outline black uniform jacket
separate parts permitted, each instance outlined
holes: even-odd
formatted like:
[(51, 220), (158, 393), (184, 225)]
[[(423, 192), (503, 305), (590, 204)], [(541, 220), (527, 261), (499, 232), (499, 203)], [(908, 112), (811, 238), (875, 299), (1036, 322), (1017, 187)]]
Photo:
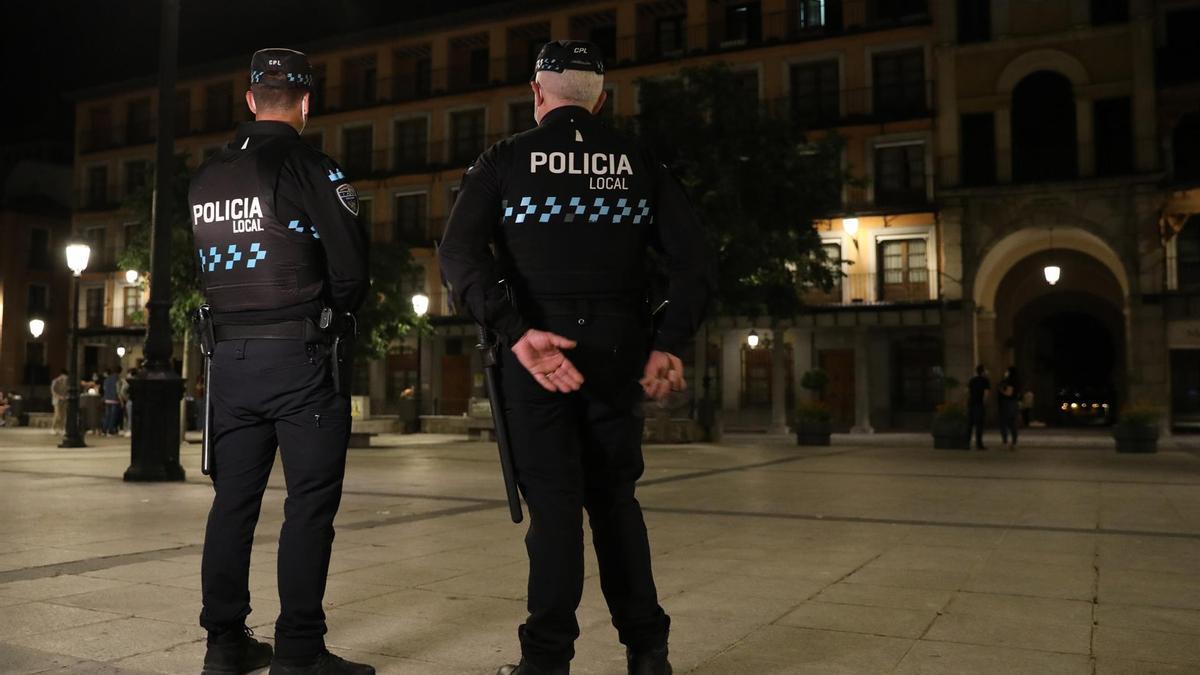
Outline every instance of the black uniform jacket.
[(318, 316), (322, 305), (344, 312), (353, 312), (361, 306), (369, 286), (366, 231), (357, 221), (359, 202), (354, 188), (335, 161), (303, 141), (295, 129), (284, 122), (258, 121), (239, 124), (235, 139), (201, 166), (191, 182), (189, 198), (194, 235), (205, 293), (218, 323), (262, 323)]
[[(456, 303), (474, 319), (499, 333), (511, 346), (531, 325), (519, 310), (520, 298), (607, 298), (644, 297), (647, 291), (647, 247), (654, 247), (665, 259), (668, 304), (654, 337), (654, 349), (678, 354), (702, 322), (715, 282), (715, 273), (697, 218), (678, 182), (639, 143), (612, 130), (582, 107), (567, 106), (550, 111), (536, 128), (501, 141), (482, 154), (464, 177), (439, 250), (441, 266)], [(503, 292), (502, 279), (514, 290), (516, 305)]]

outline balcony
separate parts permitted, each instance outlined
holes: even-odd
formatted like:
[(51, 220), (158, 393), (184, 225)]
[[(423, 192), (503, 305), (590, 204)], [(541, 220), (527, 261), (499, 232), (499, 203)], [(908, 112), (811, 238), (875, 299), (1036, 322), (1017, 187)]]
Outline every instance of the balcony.
[(369, 153), (342, 154), (335, 157), (351, 180), (357, 180), (409, 174), (418, 174), (447, 169), (464, 169), (470, 164), (485, 150), (497, 141), (507, 138), (507, 134), (491, 134), (472, 140), (436, 140), (419, 145), (375, 150)]
[[(819, 289), (811, 289), (804, 294), (803, 301), (810, 306), (912, 305), (931, 303), (929, 282), (930, 272), (923, 268), (906, 272), (862, 273), (851, 273), (841, 277), (828, 293)], [(907, 281), (898, 281), (907, 275)]]
[[(1157, 141), (1150, 139), (1130, 139), (1127, 145), (1119, 143), (1095, 143), (1029, 148), (1000, 159), (994, 152), (977, 157), (963, 154), (939, 157), (937, 162), (938, 186), (943, 189), (969, 188), (1115, 178), (1151, 174), (1161, 171), (1160, 166), (1142, 170), (1136, 166), (1137, 147), (1153, 146)], [(1000, 165), (1011, 162), (1010, 176), (999, 175)]]
[(115, 186), (107, 185), (103, 186), (95, 186), (85, 189), (74, 191), (74, 208), (78, 211), (101, 211), (114, 210), (120, 207), (124, 196), (123, 192)]
[(768, 114), (778, 118), (789, 118), (800, 128), (818, 129), (859, 124), (871, 124), (934, 117), (934, 82), (930, 80), (907, 84), (900, 88), (855, 88), (821, 92), (811, 95), (797, 95), (763, 102)]

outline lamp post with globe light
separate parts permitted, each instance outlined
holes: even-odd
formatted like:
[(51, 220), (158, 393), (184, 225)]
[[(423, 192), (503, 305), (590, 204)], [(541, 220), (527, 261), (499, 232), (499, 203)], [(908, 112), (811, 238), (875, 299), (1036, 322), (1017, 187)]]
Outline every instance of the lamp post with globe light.
[[(416, 368), (416, 384), (414, 398), (416, 417), (417, 431), (420, 432), (420, 417), (422, 413), (422, 336), (418, 327), (417, 337)], [(419, 319), (425, 316), (428, 311), (430, 300), (428, 296), (422, 293), (412, 295), (412, 303), (414, 312)]]
[[(33, 366), (36, 364), (29, 364), (28, 377), (28, 386), (29, 394), (23, 408), (23, 412), (27, 415), (31, 407), (34, 392), (34, 388), (37, 383), (35, 374), (38, 370)], [(43, 319), (37, 318), (29, 319), (28, 326), (29, 332), (34, 341), (38, 340), (44, 331), (45, 323)]]
[(78, 347), (80, 284), (81, 273), (87, 268), (91, 251), (89, 245), (82, 243), (71, 243), (65, 249), (67, 264), (73, 274), (73, 294), (70, 335), (68, 355), (68, 385), (66, 422), (64, 436), (58, 447), (74, 448), (87, 446), (80, 432), (79, 415), (79, 400)]

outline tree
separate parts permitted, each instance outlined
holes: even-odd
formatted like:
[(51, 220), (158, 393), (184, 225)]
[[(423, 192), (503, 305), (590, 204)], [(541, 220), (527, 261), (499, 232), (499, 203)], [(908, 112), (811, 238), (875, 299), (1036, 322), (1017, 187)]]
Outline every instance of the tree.
[(839, 206), (841, 187), (847, 179), (841, 167), (842, 141), (833, 134), (811, 134), (787, 117), (761, 106), (756, 93), (747, 91), (744, 77), (720, 63), (682, 70), (676, 78), (639, 80), (641, 111), (636, 120), (636, 130), (691, 193), (718, 259), (719, 307), (726, 314), (783, 318), (793, 316), (803, 308), (802, 293), (811, 288), (831, 289), (840, 273), (825, 253), (813, 224), (833, 212)]

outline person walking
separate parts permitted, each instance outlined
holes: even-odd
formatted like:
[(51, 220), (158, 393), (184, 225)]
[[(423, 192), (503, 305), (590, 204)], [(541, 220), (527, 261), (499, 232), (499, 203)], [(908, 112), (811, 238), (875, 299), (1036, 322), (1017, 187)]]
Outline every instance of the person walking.
[(985, 406), (990, 394), (991, 386), (986, 367), (981, 364), (976, 367), (976, 374), (968, 381), (968, 440), (974, 434), (976, 450), (987, 450), (983, 443), (983, 435), (986, 413)]
[(999, 420), (1002, 442), (1008, 451), (1015, 451), (1018, 439), (1019, 401), (1019, 394), (1021, 386), (1015, 367), (1009, 367), (1006, 372), (998, 387), (998, 404)]
[(50, 384), (50, 388), (53, 410), (53, 414), (50, 432), (51, 435), (61, 435), (65, 433), (67, 409), (67, 399), (69, 392), (69, 375), (67, 370), (63, 369), (60, 373)]
[(121, 367), (114, 367), (109, 369), (101, 385), (101, 393), (104, 406), (104, 413), (101, 425), (101, 435), (117, 435), (121, 411), (120, 388), (121, 382), (120, 377)]
[[(366, 231), (357, 221), (359, 202), (354, 186), (333, 160), (301, 139), (311, 104), (312, 69), (305, 54), (289, 49), (262, 49), (252, 56), (246, 102), (256, 120), (239, 124), (233, 141), (199, 167), (190, 185), (189, 204), (207, 306), (200, 314), (202, 343), (211, 359), (203, 394), (212, 411), (207, 430), (208, 467), (214, 489), (201, 560), (202, 610), (199, 623), (208, 631), (204, 673), (243, 673), (270, 665), (272, 674), (373, 675), (374, 668), (334, 656), (325, 646), (326, 620), (323, 602), (334, 537), (333, 522), (341, 500), (350, 425), (348, 366), (353, 358), (343, 350), (352, 322), (349, 314), (360, 307), (369, 288)], [(287, 493), (278, 547), (278, 589), (281, 608), (274, 630), (275, 646), (254, 639), (245, 622), (250, 611), (249, 568), (254, 533), (277, 448), (282, 460)]]
[[(528, 619), (518, 629), (522, 660), (500, 668), (499, 675), (568, 674), (579, 629), (576, 614), (584, 579), (582, 511), (588, 512), (603, 592), (632, 674), (663, 675), (671, 672), (667, 647), (670, 619), (659, 603), (651, 569), (649, 539), (634, 487), (644, 468), (641, 446), (644, 397), (659, 399), (685, 387), (680, 357), (703, 318), (716, 281), (697, 218), (678, 182), (639, 144), (607, 128), (596, 116), (605, 103), (603, 58), (595, 45), (578, 41), (547, 42), (537, 58), (531, 83), (537, 127), (491, 146), (466, 172), (438, 253), (453, 299), (479, 324), (500, 336), (499, 377), (519, 488), (529, 509), (530, 525), (525, 538), (529, 559)], [(651, 245), (666, 257), (670, 280), (665, 309), (657, 330), (651, 328), (647, 303), (646, 258)]]
[(124, 416), (124, 421), (122, 435), (128, 437), (132, 437), (132, 401), (129, 395), (130, 386), (129, 381), (137, 376), (137, 369), (130, 369), (122, 379), (119, 393), (123, 408)]

